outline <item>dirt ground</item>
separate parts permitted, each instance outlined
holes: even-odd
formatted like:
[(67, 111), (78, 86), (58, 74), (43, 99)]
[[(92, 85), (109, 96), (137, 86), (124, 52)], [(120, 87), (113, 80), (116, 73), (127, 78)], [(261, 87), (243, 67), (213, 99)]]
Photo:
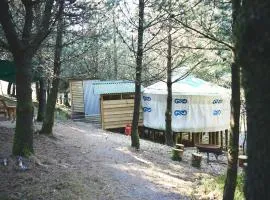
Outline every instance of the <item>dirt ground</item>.
[[(84, 200), (159, 200), (200, 199), (200, 195), (196, 194), (202, 178), (206, 176), (212, 177), (224, 173), (226, 166), (226, 158), (224, 155), (219, 162), (206, 163), (206, 155), (204, 155), (201, 169), (191, 168), (191, 153), (197, 151), (193, 148), (189, 148), (185, 150), (184, 160), (180, 162), (171, 160), (171, 148), (163, 145), (144, 140), (141, 140), (141, 147), (140, 151), (136, 151), (130, 147), (130, 137), (121, 134), (108, 132), (97, 128), (93, 125), (87, 123), (67, 121), (63, 122), (57, 121), (54, 128), (54, 137), (48, 137), (36, 134), (34, 136), (34, 143), (35, 155), (27, 159), (23, 159), (23, 163), (30, 169), (23, 171), (19, 169), (17, 163), (17, 158), (11, 156), (12, 140), (14, 132), (14, 125), (8, 121), (0, 121), (0, 199), (41, 200), (64, 200), (69, 199)], [(3, 158), (8, 158), (8, 166), (4, 166), (2, 162)], [(37, 127), (41, 125), (36, 124)]]

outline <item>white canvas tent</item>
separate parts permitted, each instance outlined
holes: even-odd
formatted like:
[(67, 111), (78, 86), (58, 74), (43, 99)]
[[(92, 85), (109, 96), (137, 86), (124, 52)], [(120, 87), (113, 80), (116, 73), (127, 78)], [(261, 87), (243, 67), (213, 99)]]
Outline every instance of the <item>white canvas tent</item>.
[[(225, 130), (229, 128), (230, 122), (230, 91), (227, 89), (194, 77), (189, 75), (187, 78), (176, 82), (172, 85), (172, 129), (176, 132), (212, 132)], [(167, 87), (166, 82), (160, 81), (144, 89), (142, 96), (142, 104), (144, 113), (143, 118), (143, 122), (145, 127), (161, 130), (165, 130), (165, 117), (167, 98)], [(173, 80), (177, 80), (177, 77), (173, 77)]]

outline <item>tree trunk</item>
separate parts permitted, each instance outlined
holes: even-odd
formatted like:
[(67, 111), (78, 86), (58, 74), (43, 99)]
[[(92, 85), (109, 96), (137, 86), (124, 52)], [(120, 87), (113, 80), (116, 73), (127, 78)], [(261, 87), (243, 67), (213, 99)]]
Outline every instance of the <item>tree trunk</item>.
[(49, 94), (46, 107), (45, 116), (42, 127), (41, 132), (41, 133), (45, 134), (50, 135), (52, 134), (52, 130), (54, 123), (54, 114), (57, 96), (59, 83), (60, 81), (59, 74), (60, 76), (61, 59), (62, 45), (62, 39), (64, 27), (63, 18), (64, 4), (64, 0), (60, 0), (59, 11), (59, 16), (57, 28), (56, 44), (55, 48), (54, 63), (54, 75), (52, 83), (52, 87)]
[(68, 107), (70, 107), (68, 96), (68, 92), (66, 90), (64, 93), (64, 105)]
[[(34, 30), (39, 30), (32, 33), (34, 16), (33, 7), (34, 3), (29, 1), (22, 1), (24, 12), (24, 16), (22, 20), (24, 22), (22, 31), (20, 35), (17, 34), (17, 30), (18, 24), (16, 25), (14, 20), (12, 20), (12, 16), (10, 10), (8, 1), (0, 1), (0, 19), (1, 27), (9, 44), (9, 48), (13, 56), (16, 65), (17, 103), (17, 116), (15, 133), (13, 145), (13, 154), (16, 155), (26, 156), (33, 152), (33, 115), (32, 94), (31, 83), (33, 74), (31, 65), (33, 57), (38, 48), (49, 32), (50, 25), (54, 0), (46, 0), (42, 23), (39, 25), (41, 26)], [(19, 26), (23, 25), (20, 22)]]
[(167, 98), (167, 104), (165, 116), (166, 126), (165, 139), (165, 143), (170, 146), (173, 146), (174, 142), (173, 141), (172, 120), (172, 79), (171, 81), (172, 75), (172, 38), (171, 33), (170, 33), (172, 29), (171, 25), (171, 21), (169, 18), (168, 40), (167, 59), (167, 93), (168, 91)]
[(270, 161), (269, 157), (270, 147), (269, 143), (270, 139), (269, 131), (270, 129), (270, 117), (269, 113), (270, 107), (270, 92), (269, 88), (270, 82), (270, 59), (269, 55), (270, 39), (270, 0), (261, 0), (259, 1), (244, 1), (243, 3), (241, 23), (239, 33), (241, 44), (239, 54), (241, 65), (243, 68), (243, 80), (246, 98), (247, 118), (247, 148), (248, 162), (246, 183), (245, 190), (245, 196), (247, 200), (260, 199), (270, 199), (270, 191), (269, 187), (270, 173)]
[(11, 95), (11, 91), (12, 83), (10, 81), (8, 84), (7, 90), (7, 94), (10, 95)]
[(35, 83), (36, 88), (35, 86), (36, 92), (35, 90), (36, 94), (36, 100), (39, 101), (40, 92), (40, 88), (39, 81), (38, 81), (36, 82)]
[(239, 143), (239, 128), (240, 106), (240, 69), (239, 64), (233, 63), (231, 68), (232, 72), (232, 82), (231, 111), (231, 129), (229, 134), (230, 140), (229, 138), (228, 160), (227, 173), (225, 183), (223, 195), (223, 199), (226, 200), (233, 200), (236, 186), (237, 174), (238, 149)]
[(46, 81), (42, 77), (39, 81), (39, 85), (38, 100), (39, 104), (37, 117), (37, 121), (42, 122), (44, 118), (45, 114), (46, 106)]
[[(117, 51), (116, 36), (116, 28), (115, 17), (115, 13), (113, 9), (113, 23), (114, 28), (113, 32), (114, 30), (113, 35), (113, 54), (114, 70), (114, 79), (116, 79), (117, 81), (118, 77), (118, 58)], [(114, 9), (116, 8), (112, 8)]]
[(13, 155), (27, 156), (33, 152), (33, 120), (32, 122), (33, 115), (32, 92), (31, 86), (32, 76), (32, 65), (31, 67), (32, 60), (32, 56), (27, 54), (26, 53), (18, 58), (15, 58), (14, 57), (17, 71), (16, 75), (17, 93), (17, 109), (16, 116), (17, 114), (16, 122), (16, 126), (14, 139), (13, 146)]
[(137, 55), (136, 60), (136, 70), (135, 91), (134, 108), (132, 124), (131, 141), (131, 146), (136, 148), (137, 149), (141, 148), (140, 147), (139, 137), (138, 130), (138, 126), (140, 114), (141, 94), (141, 75), (142, 71), (143, 51), (143, 43), (144, 25), (143, 27), (144, 19), (144, 9), (145, 5), (144, 4), (144, 0), (139, 0), (139, 16), (138, 37)]
[(237, 182), (236, 183), (237, 177), (237, 171), (238, 167), (237, 166), (239, 146), (239, 130), (240, 108), (240, 65), (238, 61), (237, 54), (238, 48), (238, 40), (236, 35), (237, 17), (240, 11), (240, 0), (232, 0), (232, 29), (233, 41), (235, 48), (233, 55), (233, 61), (231, 67), (231, 96), (231, 120), (229, 137), (228, 160), (227, 172), (226, 177), (223, 194), (223, 200), (233, 200), (236, 186)]
[(51, 87), (51, 80), (49, 78), (47, 81), (47, 90), (46, 88), (47, 94), (47, 98), (49, 96)]

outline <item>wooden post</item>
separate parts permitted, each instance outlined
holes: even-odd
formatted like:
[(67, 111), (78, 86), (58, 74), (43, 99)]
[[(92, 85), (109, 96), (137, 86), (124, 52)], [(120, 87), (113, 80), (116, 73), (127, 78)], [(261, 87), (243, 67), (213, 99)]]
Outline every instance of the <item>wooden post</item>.
[(214, 132), (212, 133), (213, 137), (213, 144), (217, 145), (216, 144), (216, 133)]
[(182, 132), (180, 132), (180, 141), (178, 142), (182, 143)]
[(104, 129), (104, 114), (103, 101), (103, 95), (100, 95), (100, 102), (101, 116), (101, 121), (102, 129)]
[(215, 136), (216, 134), (216, 143), (214, 144), (219, 145), (219, 132), (216, 132)]
[(177, 133), (173, 132), (173, 140), (176, 145), (178, 143), (177, 139), (178, 141), (178, 137)]
[(175, 144), (180, 143), (178, 142), (179, 134), (175, 132), (174, 133), (173, 131), (173, 136)]
[(220, 143), (223, 150), (223, 132), (222, 130), (220, 134), (221, 138), (220, 136), (220, 142), (222, 143)]
[(208, 136), (209, 144), (212, 144), (211, 136), (210, 132), (208, 132)]
[(226, 128), (225, 133), (225, 149), (228, 150), (228, 130)]
[(192, 145), (195, 146), (195, 136), (193, 132), (192, 133)]
[(209, 132), (210, 142), (209, 144), (214, 144), (213, 137), (213, 133), (211, 132)]
[(193, 144), (195, 147), (195, 144), (199, 144), (200, 142), (200, 133), (193, 133), (194, 140), (193, 138), (194, 142)]
[(203, 133), (201, 131), (200, 136), (200, 143), (202, 143), (202, 141)]
[(166, 135), (165, 131), (162, 131), (163, 135), (162, 136), (162, 144), (165, 144), (165, 133)]

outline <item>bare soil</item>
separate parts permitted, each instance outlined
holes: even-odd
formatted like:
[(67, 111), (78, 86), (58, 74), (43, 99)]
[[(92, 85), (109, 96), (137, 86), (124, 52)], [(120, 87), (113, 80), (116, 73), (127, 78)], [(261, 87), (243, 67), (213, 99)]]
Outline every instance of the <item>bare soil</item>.
[[(70, 121), (60, 122), (56, 122), (54, 129), (54, 136), (50, 137), (34, 134), (34, 143), (35, 155), (30, 157), (29, 159), (23, 158), (23, 163), (30, 169), (26, 170), (22, 170), (18, 167), (17, 158), (11, 156), (12, 142), (15, 124), (13, 124), (8, 121), (0, 121), (0, 199), (29, 200), (33, 199), (38, 200), (64, 200), (68, 199), (83, 200), (160, 200), (199, 199), (201, 198), (197, 191), (203, 177), (212, 177), (224, 173), (226, 166), (226, 157), (224, 156), (217, 162), (206, 163), (206, 155), (203, 156), (202, 167), (199, 169), (191, 167), (191, 153), (196, 151), (195, 148), (186, 148), (184, 155), (184, 159), (180, 162), (171, 160), (171, 148), (163, 145), (144, 140), (141, 140), (141, 147), (140, 152), (130, 148), (130, 137), (117, 133), (113, 133), (96, 128), (94, 125), (81, 122), (74, 122)], [(4, 166), (2, 162), (4, 158), (8, 158), (8, 166)], [(41, 124), (36, 124), (37, 129)]]

